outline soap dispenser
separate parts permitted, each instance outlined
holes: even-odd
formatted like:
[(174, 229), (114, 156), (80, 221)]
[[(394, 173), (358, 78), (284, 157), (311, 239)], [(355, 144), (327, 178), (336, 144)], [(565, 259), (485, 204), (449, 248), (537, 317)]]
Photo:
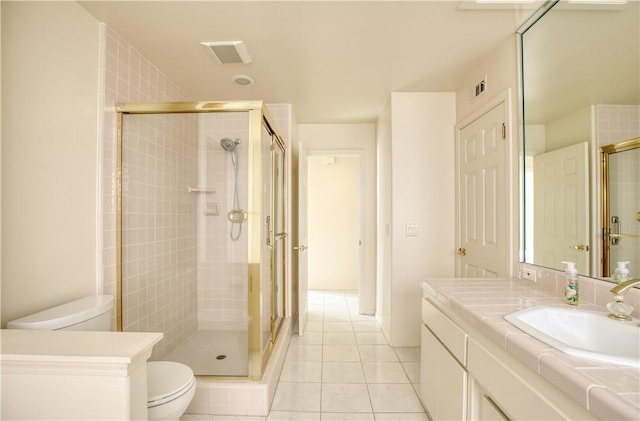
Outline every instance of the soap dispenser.
[(578, 280), (578, 272), (575, 266), (575, 262), (561, 262), (567, 265), (565, 271), (566, 275), (565, 286), (565, 302), (570, 305), (578, 305), (579, 301)]
[(625, 266), (630, 263), (627, 261), (619, 261), (621, 262), (617, 262), (617, 267), (615, 270), (614, 275), (612, 279), (615, 283), (619, 283), (628, 280), (629, 271), (627, 267)]

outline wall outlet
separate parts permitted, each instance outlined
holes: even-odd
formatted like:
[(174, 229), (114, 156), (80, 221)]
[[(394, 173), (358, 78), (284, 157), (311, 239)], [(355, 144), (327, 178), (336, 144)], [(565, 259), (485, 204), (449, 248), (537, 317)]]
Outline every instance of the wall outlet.
[(521, 278), (529, 280), (535, 282), (537, 281), (537, 274), (535, 270), (530, 268), (522, 268), (521, 273)]

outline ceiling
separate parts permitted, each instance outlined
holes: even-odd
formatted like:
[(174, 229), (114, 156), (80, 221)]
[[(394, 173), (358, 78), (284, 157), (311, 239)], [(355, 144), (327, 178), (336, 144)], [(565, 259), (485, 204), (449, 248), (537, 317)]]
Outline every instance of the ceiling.
[[(299, 123), (346, 123), (375, 121), (391, 91), (455, 91), (471, 70), (511, 36), (533, 12), (540, 2), (527, 8), (485, 9), (470, 8), (460, 1), (210, 1), (88, 1), (79, 3), (91, 14), (115, 30), (195, 100), (263, 100), (268, 103), (292, 103)], [(199, 45), (204, 41), (231, 41), (243, 40), (253, 61), (248, 64), (220, 64)], [(237, 86), (232, 81), (232, 75), (247, 74), (257, 81), (251, 86)]]

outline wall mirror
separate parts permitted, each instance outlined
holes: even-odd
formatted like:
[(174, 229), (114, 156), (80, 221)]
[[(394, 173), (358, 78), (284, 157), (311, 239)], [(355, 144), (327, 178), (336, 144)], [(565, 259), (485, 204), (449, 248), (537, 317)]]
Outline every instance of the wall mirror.
[[(522, 242), (521, 262), (562, 270), (564, 261), (575, 261), (581, 275), (604, 277), (601, 214), (600, 200), (601, 190), (600, 147), (640, 136), (640, 2), (634, 1), (582, 1), (549, 2), (520, 30), (523, 135), (522, 188), (523, 209), (521, 223)], [(640, 275), (640, 268), (629, 267), (632, 275)]]

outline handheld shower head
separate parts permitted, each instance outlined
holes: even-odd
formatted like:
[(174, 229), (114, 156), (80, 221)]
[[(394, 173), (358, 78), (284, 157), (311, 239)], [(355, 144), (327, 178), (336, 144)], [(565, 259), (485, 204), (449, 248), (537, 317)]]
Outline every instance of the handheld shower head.
[(220, 144), (223, 149), (228, 152), (233, 152), (236, 150), (236, 146), (240, 143), (239, 139), (235, 140), (235, 141), (229, 138), (223, 138), (220, 140)]

